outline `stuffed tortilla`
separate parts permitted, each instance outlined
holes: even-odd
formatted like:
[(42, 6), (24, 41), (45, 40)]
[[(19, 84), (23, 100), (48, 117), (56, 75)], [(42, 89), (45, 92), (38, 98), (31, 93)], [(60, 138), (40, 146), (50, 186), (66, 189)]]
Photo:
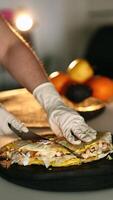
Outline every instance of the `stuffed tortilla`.
[(100, 159), (111, 153), (113, 148), (112, 143), (112, 137), (110, 132), (106, 132), (104, 133), (99, 133), (97, 139), (94, 141), (90, 143), (86, 144), (87, 143), (83, 143), (80, 145), (73, 145), (68, 142), (63, 138), (57, 139), (59, 138), (52, 137), (54, 138), (48, 137), (50, 138), (46, 141), (44, 140), (35, 142), (29, 141), (24, 141), (20, 139), (12, 143), (10, 143), (6, 145), (0, 149), (0, 163), (3, 167), (7, 168), (16, 163), (19, 165), (27, 166), (28, 165), (44, 165), (47, 169), (49, 166), (56, 167), (68, 167), (74, 165), (78, 165)]

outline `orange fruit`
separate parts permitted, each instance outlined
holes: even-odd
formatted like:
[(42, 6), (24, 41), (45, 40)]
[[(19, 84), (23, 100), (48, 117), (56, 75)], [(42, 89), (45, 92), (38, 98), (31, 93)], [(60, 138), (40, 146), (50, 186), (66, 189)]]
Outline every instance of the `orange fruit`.
[(104, 101), (106, 101), (110, 100), (113, 96), (113, 82), (110, 78), (103, 76), (95, 76), (88, 81), (87, 82), (86, 84), (91, 87), (91, 88), (93, 92), (92, 96), (93, 96)]
[(56, 89), (60, 94), (64, 94), (65, 93), (65, 89), (66, 89), (68, 84), (71, 82), (70, 78), (68, 74), (64, 72), (54, 71), (56, 72), (54, 72), (51, 74), (49, 76), (50, 81), (53, 83)]
[(77, 59), (73, 61), (72, 61), (68, 67), (67, 71), (71, 79), (77, 82), (78, 83), (83, 83), (89, 79), (93, 76), (94, 72), (91, 66), (86, 60), (82, 59)]

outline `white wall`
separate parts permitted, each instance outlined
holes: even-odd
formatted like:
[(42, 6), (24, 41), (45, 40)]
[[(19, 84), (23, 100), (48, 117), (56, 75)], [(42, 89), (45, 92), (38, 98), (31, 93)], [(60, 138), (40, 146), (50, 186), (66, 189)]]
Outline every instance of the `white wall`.
[(38, 53), (42, 58), (47, 57), (52, 58), (49, 71), (53, 71), (60, 68), (65, 69), (70, 62), (75, 58), (83, 56), (87, 43), (93, 31), (99, 26), (104, 23), (113, 23), (113, 18), (112, 14), (110, 15), (103, 15), (105, 10), (113, 9), (113, 0), (2, 0), (0, 2), (0, 8), (16, 8), (20, 6), (23, 6), (31, 9), (34, 15), (36, 22), (40, 24), (34, 27), (33, 33), (34, 43)]
[(33, 2), (36, 7), (34, 8), (36, 13), (36, 8), (39, 15), (39, 24), (40, 22), (39, 28), (34, 30), (34, 36), (35, 42), (37, 39), (38, 49), (38, 50), (42, 57), (44, 55), (52, 56), (54, 57), (52, 65), (53, 71), (55, 68), (66, 68), (67, 66), (71, 61), (73, 59), (82, 55), (84, 43), (84, 37), (82, 32), (84, 27), (87, 16), (87, 7), (86, 0), (54, 0), (46, 0), (38, 1), (34, 0)]

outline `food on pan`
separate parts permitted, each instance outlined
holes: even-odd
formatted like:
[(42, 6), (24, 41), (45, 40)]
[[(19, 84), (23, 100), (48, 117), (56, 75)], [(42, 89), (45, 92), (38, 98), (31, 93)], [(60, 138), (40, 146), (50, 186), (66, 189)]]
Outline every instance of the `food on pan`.
[(92, 162), (90, 161), (98, 160), (102, 158), (103, 158), (110, 153), (112, 153), (113, 149), (112, 140), (112, 134), (109, 132), (100, 133), (102, 132), (98, 133), (97, 138), (93, 141), (89, 143), (85, 144), (87, 143), (81, 143), (80, 145), (76, 145), (76, 146), (71, 144), (65, 140), (65, 141), (60, 139), (59, 143), (66, 146), (67, 147), (73, 152), (77, 155), (77, 157), (81, 158), (81, 163)]
[(64, 138), (60, 139), (53, 137), (49, 137), (49, 140), (46, 141), (44, 140), (33, 143), (32, 141), (24, 141), (20, 139), (12, 143), (10, 143), (6, 145), (0, 149), (0, 165), (1, 165), (6, 168), (10, 167), (11, 165), (16, 163), (19, 165), (27, 166), (28, 165), (44, 165), (47, 169), (49, 166), (56, 167), (66, 167), (74, 165), (78, 165), (100, 159), (111, 153), (113, 148), (112, 145), (112, 139), (111, 134), (110, 132), (106, 132), (104, 133), (99, 133), (97, 139), (94, 141), (90, 143), (86, 144), (87, 143), (83, 143), (80, 145), (73, 145), (66, 141)]
[(51, 166), (56, 167), (64, 166), (79, 165), (81, 160), (74, 155), (69, 152), (66, 148), (59, 144), (57, 144), (51, 141), (41, 141), (33, 143), (32, 141), (26, 141), (18, 140), (17, 142), (11, 143), (7, 145), (1, 149), (0, 157), (4, 159), (1, 159), (0, 164), (5, 167), (9, 167), (11, 165), (15, 163), (17, 163), (20, 165), (25, 165), (23, 166), (35, 164), (38, 165), (44, 165), (47, 167)]

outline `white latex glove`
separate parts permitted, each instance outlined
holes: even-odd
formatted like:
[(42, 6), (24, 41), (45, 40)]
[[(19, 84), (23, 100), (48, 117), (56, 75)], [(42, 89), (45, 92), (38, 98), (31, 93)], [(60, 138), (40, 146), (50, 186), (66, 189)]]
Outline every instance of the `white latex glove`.
[(44, 83), (34, 89), (33, 94), (43, 107), (47, 113), (49, 122), (52, 129), (57, 136), (64, 136), (70, 143), (75, 144), (80, 144), (82, 140), (84, 142), (89, 142), (95, 139), (97, 134), (95, 130), (94, 130), (86, 124), (83, 117), (79, 115), (76, 111), (66, 106), (62, 101), (60, 96), (51, 82), (47, 82), (45, 83)]
[(16, 117), (7, 111), (1, 103), (0, 105), (0, 136), (3, 135), (8, 135), (13, 133), (13, 131), (9, 128), (8, 123), (12, 124), (16, 129), (23, 130), (25, 132), (26, 132), (29, 130), (25, 127), (24, 122), (23, 124), (20, 120), (16, 119)]

